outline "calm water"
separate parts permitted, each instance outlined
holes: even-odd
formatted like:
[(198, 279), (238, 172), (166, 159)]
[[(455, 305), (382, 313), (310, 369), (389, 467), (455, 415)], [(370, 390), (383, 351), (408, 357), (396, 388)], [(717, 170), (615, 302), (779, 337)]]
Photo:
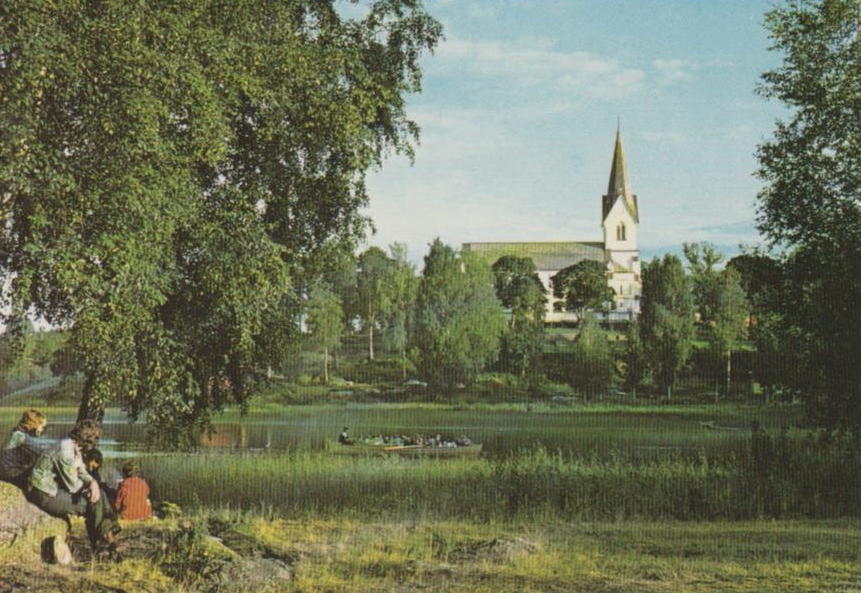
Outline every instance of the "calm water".
[[(681, 453), (694, 454), (700, 451), (725, 451), (742, 445), (750, 439), (750, 421), (755, 418), (765, 427), (775, 429), (789, 421), (769, 411), (760, 414), (754, 410), (715, 411), (705, 410), (700, 413), (658, 413), (598, 412), (564, 409), (534, 413), (525, 407), (521, 410), (478, 410), (450, 408), (428, 408), (369, 405), (345, 406), (310, 406), (281, 409), (274, 413), (256, 412), (242, 420), (235, 416), (213, 424), (216, 432), (200, 441), (201, 450), (244, 451), (320, 451), (335, 440), (344, 425), (353, 438), (365, 435), (441, 435), (445, 437), (467, 436), (474, 442), (484, 444), (483, 455), (493, 457), (503, 456), (513, 451), (533, 448), (538, 445), (573, 456), (623, 456), (650, 457)], [(117, 411), (106, 416), (101, 447), (107, 456), (124, 456), (142, 453), (146, 428), (142, 423), (131, 424)], [(61, 437), (72, 425), (72, 419), (59, 418), (51, 422), (46, 436)], [(702, 423), (716, 423), (720, 430), (708, 430)]]

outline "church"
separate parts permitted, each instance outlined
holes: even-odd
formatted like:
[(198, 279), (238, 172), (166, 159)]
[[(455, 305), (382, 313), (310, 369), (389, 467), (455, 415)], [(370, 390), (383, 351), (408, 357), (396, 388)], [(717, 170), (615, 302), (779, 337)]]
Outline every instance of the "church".
[(631, 189), (621, 137), (621, 131), (617, 129), (607, 191), (601, 201), (601, 225), (603, 232), (603, 241), (539, 242), (498, 242), (466, 243), (462, 244), (462, 251), (476, 254), (491, 265), (499, 258), (506, 255), (531, 258), (537, 269), (538, 275), (547, 292), (548, 305), (545, 319), (546, 323), (560, 323), (577, 321), (576, 313), (554, 310), (554, 304), (558, 299), (553, 298), (551, 278), (562, 269), (586, 259), (598, 261), (606, 266), (608, 283), (615, 293), (611, 309), (603, 319), (610, 321), (628, 320), (638, 315), (640, 310), (641, 282), (641, 263), (637, 240), (639, 217), (637, 198)]

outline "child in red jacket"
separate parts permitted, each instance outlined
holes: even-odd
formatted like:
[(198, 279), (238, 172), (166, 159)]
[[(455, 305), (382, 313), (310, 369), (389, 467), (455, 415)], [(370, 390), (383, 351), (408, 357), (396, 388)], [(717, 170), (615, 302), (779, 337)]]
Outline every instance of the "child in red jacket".
[(137, 463), (129, 460), (122, 468), (124, 479), (120, 482), (114, 502), (114, 508), (121, 519), (131, 520), (148, 519), (152, 513), (151, 505), (149, 499), (149, 486), (140, 476), (140, 469)]

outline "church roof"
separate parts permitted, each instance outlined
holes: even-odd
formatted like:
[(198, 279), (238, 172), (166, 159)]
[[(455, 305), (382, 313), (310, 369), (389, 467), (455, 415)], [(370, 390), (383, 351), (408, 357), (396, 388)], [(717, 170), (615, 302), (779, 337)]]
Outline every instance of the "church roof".
[(626, 165), (626, 161), (622, 144), (620, 129), (617, 129), (614, 151), (607, 192), (602, 201), (602, 221), (606, 218), (616, 200), (620, 195), (624, 200), (625, 204), (635, 221), (639, 222), (638, 216), (637, 197), (632, 193)]
[(602, 242), (483, 242), (479, 243), (463, 243), (462, 251), (476, 254), (491, 265), (502, 256), (509, 255), (532, 258), (537, 270), (557, 271), (586, 259), (604, 262), (604, 246)]

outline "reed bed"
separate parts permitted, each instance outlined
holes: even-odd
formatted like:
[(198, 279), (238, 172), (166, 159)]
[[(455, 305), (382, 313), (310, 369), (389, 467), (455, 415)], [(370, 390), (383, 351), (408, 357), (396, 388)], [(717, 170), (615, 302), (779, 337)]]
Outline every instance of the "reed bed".
[(517, 520), (696, 520), (781, 518), (820, 519), (861, 515), (861, 468), (856, 453), (823, 450), (797, 442), (766, 438), (764, 443), (753, 440), (747, 449), (716, 458), (679, 456), (633, 462), (629, 459), (585, 459), (538, 447), (501, 459), (404, 459), (396, 457), (345, 457), (323, 453), (273, 454), (215, 454), (163, 456), (142, 460), (155, 496), (185, 506), (207, 508), (268, 509), (280, 516), (325, 518), (350, 517), (358, 519), (506, 521)]

